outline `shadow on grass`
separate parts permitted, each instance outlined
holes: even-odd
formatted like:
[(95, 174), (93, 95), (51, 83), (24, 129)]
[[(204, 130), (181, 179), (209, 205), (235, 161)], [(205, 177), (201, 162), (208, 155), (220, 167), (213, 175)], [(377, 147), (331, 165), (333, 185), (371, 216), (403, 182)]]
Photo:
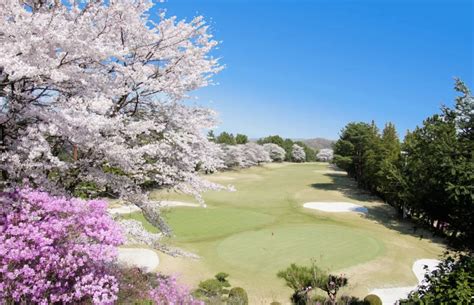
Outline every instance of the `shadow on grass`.
[[(432, 232), (410, 219), (403, 219), (396, 209), (385, 203), (380, 205), (370, 206), (366, 206), (368, 212), (364, 216), (365, 218), (376, 222), (384, 226), (389, 229), (397, 231), (401, 234), (408, 235), (422, 239), (427, 239), (432, 242), (446, 245), (446, 241), (444, 238), (437, 236)], [(384, 202), (379, 198), (372, 195), (368, 192), (359, 188), (355, 180), (345, 175), (328, 173), (324, 175), (331, 178), (331, 182), (325, 183), (317, 183), (311, 184), (311, 187), (319, 190), (336, 191), (343, 193), (345, 197), (363, 202)]]
[(312, 187), (319, 190), (334, 191), (338, 191), (342, 193), (347, 197), (351, 199), (362, 201), (377, 201), (378, 199), (367, 192), (358, 188), (357, 184), (354, 179), (342, 174), (336, 173), (327, 173), (323, 175), (331, 178), (331, 182), (325, 183), (316, 183), (309, 185)]
[(431, 242), (440, 244), (447, 245), (447, 241), (444, 237), (437, 236), (435, 232), (427, 229), (425, 225), (418, 224), (413, 220), (409, 219), (405, 219), (391, 206), (385, 203), (381, 205), (373, 206), (367, 206), (368, 213), (364, 216), (365, 218), (376, 222), (384, 226), (389, 229), (397, 231), (401, 234), (413, 236), (421, 240), (426, 239), (430, 240)]

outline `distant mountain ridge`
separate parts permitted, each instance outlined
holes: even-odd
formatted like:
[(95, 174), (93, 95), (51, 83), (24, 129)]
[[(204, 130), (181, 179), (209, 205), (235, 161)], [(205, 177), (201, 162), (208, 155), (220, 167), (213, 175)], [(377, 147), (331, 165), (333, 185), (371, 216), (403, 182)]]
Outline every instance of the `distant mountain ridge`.
[(310, 139), (292, 139), (295, 141), (301, 141), (310, 147), (317, 150), (323, 149), (332, 148), (332, 144), (336, 142), (335, 140), (331, 140), (324, 138), (312, 138)]

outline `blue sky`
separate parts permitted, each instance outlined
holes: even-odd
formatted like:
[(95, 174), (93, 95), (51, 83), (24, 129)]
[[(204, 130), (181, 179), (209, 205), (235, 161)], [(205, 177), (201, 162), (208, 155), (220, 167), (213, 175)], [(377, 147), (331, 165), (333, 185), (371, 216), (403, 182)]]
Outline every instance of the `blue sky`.
[(455, 94), (453, 90), (453, 77), (459, 76), (473, 88), (474, 1), (448, 0), (331, 0), (253, 0), (169, 0), (159, 6), (166, 8), (168, 16), (175, 15), (180, 19), (203, 15), (210, 24), (215, 38), (223, 42), (213, 55), (220, 58), (227, 68), (214, 79), (218, 84), (192, 93), (199, 98), (198, 103), (217, 110), (221, 124), (217, 131), (241, 132), (254, 138), (274, 134), (294, 138), (324, 137), (336, 139), (341, 128), (351, 121), (376, 121), (380, 127), (387, 121), (395, 123), (402, 137), (407, 129), (412, 129), (428, 116), (438, 111), (441, 104), (451, 105)]

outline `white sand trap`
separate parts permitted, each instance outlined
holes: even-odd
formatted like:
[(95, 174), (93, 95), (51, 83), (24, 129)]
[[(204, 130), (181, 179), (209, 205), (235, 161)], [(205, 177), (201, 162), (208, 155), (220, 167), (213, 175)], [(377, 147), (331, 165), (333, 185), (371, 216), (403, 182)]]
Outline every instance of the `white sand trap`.
[(372, 290), (369, 294), (374, 294), (378, 296), (381, 300), (383, 305), (394, 305), (399, 300), (407, 297), (409, 294), (415, 287), (414, 286), (412, 287), (408, 287), (388, 288), (376, 289)]
[[(380, 297), (382, 301), (383, 305), (391, 305), (396, 304), (397, 301), (404, 298), (407, 298), (410, 292), (414, 290), (418, 286), (408, 286), (404, 287), (382, 288), (372, 290), (369, 294), (374, 294)], [(421, 259), (416, 261), (413, 265), (412, 270), (418, 280), (419, 284), (424, 280), (424, 276), (426, 272), (424, 268), (425, 265), (428, 266), (428, 272), (435, 270), (440, 261), (435, 259)]]
[[(113, 215), (117, 215), (128, 214), (141, 211), (142, 210), (138, 207), (134, 205), (125, 205), (123, 206), (114, 208), (110, 208), (109, 207), (108, 212)], [(191, 203), (178, 201), (156, 201), (156, 205), (157, 204), (161, 207), (177, 207), (181, 206), (190, 207), (201, 207), (201, 205), (195, 203)], [(202, 207), (206, 207), (205, 203)]]
[[(157, 201), (158, 204), (162, 207), (181, 207), (179, 206), (186, 207), (200, 207), (202, 206), (196, 203), (193, 203), (177, 201)], [(206, 207), (205, 203), (202, 207)]]
[(345, 202), (309, 202), (302, 205), (306, 208), (319, 210), (327, 212), (351, 212), (366, 213), (369, 211), (365, 207), (351, 203)]
[(152, 250), (143, 248), (119, 248), (118, 262), (123, 265), (134, 266), (139, 267), (144, 269), (148, 272), (152, 272), (158, 267), (159, 263), (159, 258), (156, 252)]
[(227, 181), (231, 181), (236, 179), (235, 177), (227, 176), (209, 176), (209, 180)]
[(140, 211), (141, 209), (138, 207), (134, 205), (126, 205), (124, 206), (113, 208), (108, 209), (108, 212), (113, 215), (128, 214)]
[(440, 262), (439, 260), (433, 259), (421, 259), (414, 262), (412, 269), (420, 284), (424, 279), (424, 278), (426, 271), (424, 268), (426, 265), (428, 268), (428, 272), (431, 272), (437, 269), (437, 267)]

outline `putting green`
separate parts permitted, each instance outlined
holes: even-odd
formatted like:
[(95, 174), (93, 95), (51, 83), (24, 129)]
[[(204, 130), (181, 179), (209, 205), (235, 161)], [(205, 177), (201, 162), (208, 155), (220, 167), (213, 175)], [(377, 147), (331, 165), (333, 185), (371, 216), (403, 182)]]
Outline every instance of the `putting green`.
[(284, 269), (292, 263), (309, 264), (313, 258), (319, 267), (326, 269), (335, 270), (368, 261), (383, 253), (384, 248), (382, 242), (372, 237), (366, 232), (333, 225), (290, 225), (276, 228), (240, 233), (227, 238), (218, 244), (217, 251), (219, 257), (227, 263), (244, 270), (251, 272), (266, 272)]
[[(392, 208), (358, 189), (355, 182), (346, 176), (332, 170), (324, 163), (282, 163), (225, 172), (207, 176), (211, 180), (235, 186), (236, 192), (208, 192), (203, 195), (208, 208), (175, 207), (167, 209), (165, 216), (175, 234), (173, 238), (165, 240), (172, 245), (200, 255), (200, 261), (161, 255), (158, 270), (167, 274), (180, 274), (182, 280), (191, 287), (219, 272), (229, 273), (232, 285), (242, 287), (247, 290), (251, 304), (268, 304), (276, 300), (286, 305), (291, 292), (275, 274), (292, 263), (307, 264), (314, 258), (318, 266), (333, 272), (342, 272), (348, 275), (350, 285), (342, 292), (362, 298), (373, 288), (388, 286), (392, 287), (414, 285), (418, 282), (411, 269), (414, 261), (421, 258), (437, 258), (445, 249), (434, 240), (425, 237), (431, 234), (423, 231), (424, 239), (412, 235), (413, 225), (408, 222), (400, 222)], [(369, 213), (331, 213), (303, 208), (304, 202), (350, 202), (367, 208)], [(152, 194), (154, 200), (174, 200), (192, 202), (194, 198), (164, 191), (157, 191)], [(144, 222), (147, 229), (151, 227), (139, 213), (127, 216)]]

